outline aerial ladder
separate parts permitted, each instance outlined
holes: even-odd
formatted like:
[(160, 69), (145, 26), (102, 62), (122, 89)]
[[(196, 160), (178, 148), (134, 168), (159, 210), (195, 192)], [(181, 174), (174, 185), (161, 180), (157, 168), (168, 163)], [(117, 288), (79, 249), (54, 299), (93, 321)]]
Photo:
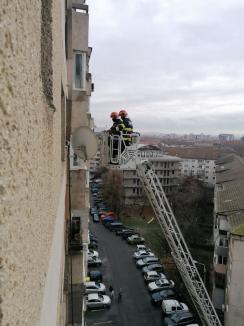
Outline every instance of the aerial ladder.
[[(179, 227), (171, 207), (160, 182), (157, 176), (153, 170), (150, 161), (144, 159), (140, 154), (137, 148), (139, 138), (138, 134), (131, 134), (132, 142), (131, 146), (126, 146), (123, 142), (123, 135), (109, 135), (111, 141), (105, 140), (105, 146), (108, 147), (108, 157), (109, 167), (113, 169), (131, 169), (133, 165), (136, 170), (146, 194), (157, 218), (171, 251), (172, 256), (179, 272), (192, 300), (200, 318), (204, 326), (220, 326), (222, 325), (217, 314), (204, 284)], [(125, 149), (121, 152), (121, 148)]]

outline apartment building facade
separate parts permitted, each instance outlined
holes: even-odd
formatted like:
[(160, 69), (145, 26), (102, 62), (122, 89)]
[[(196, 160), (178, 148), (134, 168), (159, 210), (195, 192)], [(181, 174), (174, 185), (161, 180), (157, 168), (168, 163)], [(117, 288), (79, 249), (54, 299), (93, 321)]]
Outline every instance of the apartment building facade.
[[(70, 319), (68, 310), (69, 290), (65, 273), (67, 266), (70, 225), (70, 219), (80, 213), (82, 220), (80, 233), (82, 245), (87, 242), (88, 182), (88, 173), (89, 163), (87, 158), (78, 157), (70, 142), (72, 133), (81, 126), (91, 129), (93, 123), (89, 110), (89, 98), (92, 87), (91, 77), (88, 66), (91, 50), (88, 46), (88, 8), (83, 1), (41, 0), (29, 2), (19, 2), (17, 6), (10, 1), (1, 6), (0, 13), (3, 37), (0, 67), (3, 74), (0, 82), (1, 122), (1, 144), (3, 159), (1, 169), (1, 225), (1, 306), (0, 323), (4, 325), (66, 325)], [(78, 261), (82, 266), (81, 277), (85, 278), (86, 268), (82, 250)], [(81, 145), (89, 147), (89, 143)], [(74, 190), (79, 188), (79, 194)], [(83, 307), (81, 303), (81, 316)], [(81, 317), (80, 324), (84, 322)]]
[[(169, 195), (178, 187), (178, 181), (179, 167), (180, 159), (172, 156), (164, 155), (158, 146), (148, 145), (139, 147), (138, 152), (138, 157), (142, 160), (146, 159), (150, 161), (154, 170), (160, 181), (166, 194)], [(145, 198), (141, 184), (135, 168), (127, 169), (123, 171), (123, 181), (124, 191), (125, 205), (141, 205), (145, 202)]]
[(180, 176), (183, 177), (191, 176), (196, 178), (200, 180), (209, 186), (213, 187), (215, 183), (215, 160), (219, 157), (219, 153), (215, 152), (212, 148), (202, 147), (177, 147), (173, 146), (175, 147), (170, 147), (164, 148), (165, 152), (171, 155), (176, 156), (181, 158), (180, 171)]
[(212, 295), (214, 306), (220, 311), (224, 312), (225, 325), (242, 325), (244, 318), (243, 312), (244, 302), (244, 288), (243, 284), (244, 264), (243, 254), (244, 246), (244, 217), (243, 213), (244, 205), (244, 159), (236, 155), (232, 154), (222, 158), (217, 161), (216, 172), (215, 200), (214, 215), (214, 278)]

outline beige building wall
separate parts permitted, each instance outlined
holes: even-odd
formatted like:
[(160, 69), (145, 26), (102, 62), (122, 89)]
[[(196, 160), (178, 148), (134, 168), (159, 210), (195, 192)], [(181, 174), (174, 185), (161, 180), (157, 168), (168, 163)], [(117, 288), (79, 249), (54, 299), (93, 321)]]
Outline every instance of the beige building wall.
[(243, 254), (244, 248), (244, 236), (231, 236), (230, 241), (229, 254), (229, 258), (227, 274), (227, 278), (225, 303), (225, 325), (228, 326), (234, 325), (237, 326), (243, 326), (244, 316), (244, 258)]
[[(65, 144), (61, 144), (61, 88), (65, 94), (66, 80), (64, 42), (64, 2), (56, 0), (30, 1), (7, 1), (3, 0), (0, 7), (1, 35), (0, 69), (2, 73), (0, 83), (0, 145), (2, 150), (1, 155), (1, 203), (0, 207), (1, 227), (1, 321), (1, 325), (56, 325), (60, 286), (55, 282), (54, 287), (57, 292), (49, 310), (45, 302), (48, 284), (56, 272), (56, 282), (62, 282), (62, 245), (64, 237), (54, 237), (57, 227), (63, 232), (64, 212), (60, 206), (60, 199), (65, 191), (64, 182), (64, 164), (61, 160), (61, 153)], [(49, 314), (51, 323), (42, 322), (42, 311)], [(55, 266), (52, 259), (58, 255), (60, 266)]]

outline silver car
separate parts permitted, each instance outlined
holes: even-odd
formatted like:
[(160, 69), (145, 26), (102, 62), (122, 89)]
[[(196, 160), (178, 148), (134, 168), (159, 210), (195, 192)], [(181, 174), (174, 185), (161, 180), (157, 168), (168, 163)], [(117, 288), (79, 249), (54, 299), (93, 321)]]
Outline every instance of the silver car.
[(141, 251), (137, 251), (133, 254), (133, 258), (137, 260), (140, 259), (147, 257), (154, 257), (154, 254), (151, 252), (144, 250), (139, 250)]
[(85, 293), (100, 293), (102, 294), (106, 292), (106, 288), (104, 284), (102, 283), (91, 281), (90, 282), (86, 282), (85, 285)]
[(146, 281), (147, 283), (155, 281), (161, 279), (166, 279), (166, 278), (165, 274), (155, 271), (149, 271), (144, 274), (145, 283)]
[(109, 296), (100, 294), (98, 293), (91, 293), (86, 296), (86, 305), (88, 309), (94, 309), (109, 308), (111, 304), (111, 300)]

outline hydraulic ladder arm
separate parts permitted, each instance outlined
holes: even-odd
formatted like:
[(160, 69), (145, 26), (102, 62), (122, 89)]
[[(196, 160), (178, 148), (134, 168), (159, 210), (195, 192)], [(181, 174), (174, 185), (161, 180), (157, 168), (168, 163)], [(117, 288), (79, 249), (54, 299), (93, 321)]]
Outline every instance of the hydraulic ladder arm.
[(143, 188), (150, 202), (164, 234), (172, 253), (173, 258), (188, 291), (197, 310), (203, 324), (207, 326), (221, 326), (221, 323), (216, 312), (196, 266), (186, 243), (181, 232), (173, 212), (159, 180), (157, 176), (151, 167), (151, 163), (147, 161), (138, 162), (136, 164), (137, 171), (143, 186)]

